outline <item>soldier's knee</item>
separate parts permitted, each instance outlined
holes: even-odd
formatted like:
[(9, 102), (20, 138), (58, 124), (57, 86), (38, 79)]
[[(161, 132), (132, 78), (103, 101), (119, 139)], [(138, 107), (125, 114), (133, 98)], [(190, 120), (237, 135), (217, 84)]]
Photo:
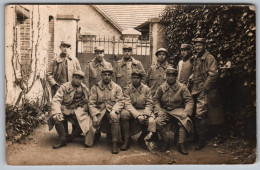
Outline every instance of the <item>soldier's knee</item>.
[(130, 116), (131, 116), (129, 111), (128, 111), (124, 109), (123, 109), (121, 113), (121, 120), (130, 120)]

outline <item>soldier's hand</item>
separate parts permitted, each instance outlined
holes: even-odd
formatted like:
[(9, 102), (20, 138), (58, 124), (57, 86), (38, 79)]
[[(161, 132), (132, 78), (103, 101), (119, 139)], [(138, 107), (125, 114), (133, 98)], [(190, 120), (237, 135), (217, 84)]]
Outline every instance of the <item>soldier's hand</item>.
[(58, 114), (53, 114), (53, 116), (52, 116), (54, 121), (63, 121), (64, 119), (62, 114), (60, 113), (56, 113)]
[(110, 117), (113, 121), (113, 119), (116, 120), (118, 116), (114, 110), (113, 109), (110, 113)]
[(185, 119), (187, 117), (187, 113), (183, 112), (181, 115), (181, 119)]
[(98, 125), (98, 120), (97, 116), (94, 116), (93, 119), (93, 126), (94, 128), (98, 128), (99, 124)]
[(140, 123), (142, 124), (144, 122), (145, 118), (143, 115), (140, 115), (137, 117)]

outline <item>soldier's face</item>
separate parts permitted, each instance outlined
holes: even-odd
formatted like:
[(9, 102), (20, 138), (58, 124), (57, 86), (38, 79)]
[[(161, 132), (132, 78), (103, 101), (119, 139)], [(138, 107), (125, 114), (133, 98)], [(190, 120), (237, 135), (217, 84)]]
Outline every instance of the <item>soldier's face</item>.
[(165, 61), (165, 60), (167, 56), (165, 52), (163, 51), (159, 51), (157, 55), (157, 60), (161, 62)]
[(191, 50), (187, 49), (181, 49), (181, 56), (184, 58), (188, 58), (186, 57), (190, 56)]
[(128, 58), (126, 59), (130, 58), (130, 57), (132, 54), (132, 49), (123, 49), (124, 58)]
[(169, 73), (171, 74), (167, 73), (166, 75), (166, 79), (169, 84), (174, 84), (176, 81), (176, 77), (178, 77), (174, 74), (173, 74)]
[(74, 85), (78, 86), (82, 83), (84, 78), (78, 75), (73, 75), (72, 80)]
[(102, 51), (95, 51), (96, 58), (99, 60), (102, 60), (104, 56), (104, 52)]
[(68, 54), (70, 49), (70, 47), (66, 45), (61, 45), (60, 48), (62, 53), (64, 54)]
[(138, 75), (132, 75), (132, 82), (134, 86), (139, 86), (141, 83), (141, 77)]
[(101, 74), (102, 80), (104, 84), (107, 84), (111, 81), (112, 77), (112, 73), (110, 72), (102, 72)]
[(197, 42), (196, 44), (195, 42), (194, 48), (196, 53), (198, 53), (198, 54), (204, 51), (205, 49), (205, 45), (203, 43)]

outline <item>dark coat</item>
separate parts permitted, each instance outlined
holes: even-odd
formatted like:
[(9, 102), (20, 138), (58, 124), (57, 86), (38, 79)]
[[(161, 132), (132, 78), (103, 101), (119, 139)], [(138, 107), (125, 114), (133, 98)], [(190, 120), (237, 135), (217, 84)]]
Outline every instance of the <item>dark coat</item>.
[(206, 93), (207, 97), (208, 107), (208, 116), (209, 124), (219, 124), (224, 123), (224, 112), (223, 108), (220, 94), (218, 88), (218, 83), (219, 75), (217, 67), (217, 63), (214, 57), (206, 50), (204, 54), (202, 55), (201, 60), (202, 61), (200, 70), (202, 74), (202, 77), (204, 81), (204, 89)]

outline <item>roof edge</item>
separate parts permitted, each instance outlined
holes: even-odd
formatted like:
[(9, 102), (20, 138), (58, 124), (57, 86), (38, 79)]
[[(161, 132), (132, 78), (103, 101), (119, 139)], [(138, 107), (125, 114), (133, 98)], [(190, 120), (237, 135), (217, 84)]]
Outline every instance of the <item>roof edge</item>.
[(97, 5), (91, 5), (94, 9), (98, 11), (101, 15), (107, 19), (121, 34), (123, 30), (108, 14)]

